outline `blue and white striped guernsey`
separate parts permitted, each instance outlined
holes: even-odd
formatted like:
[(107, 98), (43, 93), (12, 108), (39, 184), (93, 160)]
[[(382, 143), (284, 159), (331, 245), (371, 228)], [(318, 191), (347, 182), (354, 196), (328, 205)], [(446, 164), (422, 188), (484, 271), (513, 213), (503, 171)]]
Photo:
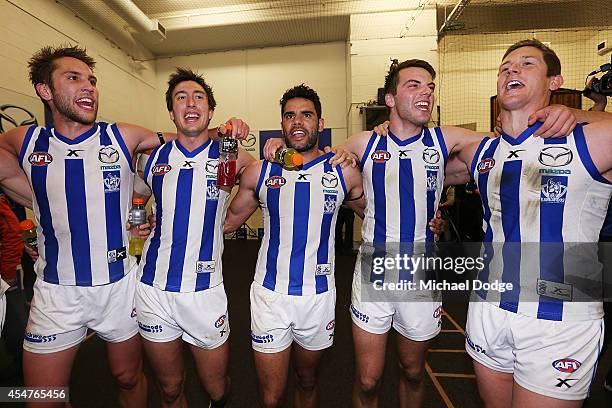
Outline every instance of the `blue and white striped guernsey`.
[[(448, 153), (440, 128), (423, 128), (422, 132), (405, 140), (400, 140), (391, 131), (385, 138), (372, 134), (360, 163), (362, 173), (365, 197), (367, 202), (362, 230), (362, 238), (365, 244), (389, 244), (434, 242), (434, 237), (428, 226), (428, 222), (434, 217), (443, 188), (445, 167), (448, 157)], [(399, 280), (411, 281), (414, 277), (408, 272), (404, 271), (399, 274)], [(360, 275), (361, 265), (360, 256), (355, 267), (355, 273)], [(371, 274), (371, 280), (384, 280), (384, 275)], [(386, 251), (392, 251), (393, 246), (399, 249), (399, 245), (387, 245)]]
[(166, 291), (177, 292), (191, 292), (204, 290), (222, 284), (223, 225), (226, 213), (229, 194), (216, 186), (217, 165), (219, 156), (219, 144), (209, 139), (201, 146), (190, 152), (176, 140), (158, 147), (151, 155), (145, 168), (145, 180), (151, 189), (155, 198), (156, 220), (156, 227), (146, 242), (140, 267), (140, 281)]
[(135, 259), (126, 254), (128, 238), (125, 228), (133, 187), (134, 174), (131, 157), (116, 125), (98, 122), (91, 129), (74, 139), (67, 138), (58, 133), (56, 129), (32, 126), (28, 129), (19, 156), (19, 162), (30, 182), (33, 193), (33, 207), (37, 224), (39, 258), (35, 265), (35, 271), (45, 282), (64, 285), (93, 286), (108, 284), (120, 280), (135, 263)]
[(278, 164), (264, 161), (256, 189), (263, 212), (265, 234), (259, 252), (254, 281), (275, 292), (292, 295), (311, 295), (325, 292), (335, 287), (334, 268), (335, 223), (338, 211), (347, 193), (342, 171), (339, 166), (333, 167), (327, 162), (332, 155), (327, 153), (306, 164), (298, 171), (287, 171)]
[(589, 154), (582, 128), (579, 124), (570, 136), (564, 138), (544, 139), (531, 136), (541, 123), (527, 128), (517, 139), (504, 134), (501, 138), (484, 140), (479, 146), (471, 166), (471, 173), (478, 185), (484, 209), (485, 243), (505, 243), (494, 245), (484, 245), (488, 262), (478, 278), (483, 281), (513, 283), (515, 290), (504, 292), (478, 290), (477, 295), (505, 310), (548, 320), (584, 320), (600, 318), (603, 314), (601, 301), (594, 298), (590, 301), (574, 301), (588, 273), (592, 283), (601, 278), (601, 270), (595, 267), (595, 276), (590, 276), (592, 268), (588, 264), (597, 259), (597, 247), (582, 244), (571, 251), (572, 243), (596, 243), (605, 217), (612, 190), (612, 184), (600, 175)]

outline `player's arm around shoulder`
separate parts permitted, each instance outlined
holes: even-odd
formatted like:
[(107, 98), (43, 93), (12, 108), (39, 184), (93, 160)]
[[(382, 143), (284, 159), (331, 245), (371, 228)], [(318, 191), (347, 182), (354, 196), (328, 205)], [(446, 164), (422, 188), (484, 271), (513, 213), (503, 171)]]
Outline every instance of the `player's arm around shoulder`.
[[(157, 147), (162, 144), (160, 138), (157, 133), (149, 129), (136, 125), (122, 122), (117, 124), (117, 127), (131, 155), (146, 152)], [(176, 139), (176, 133), (162, 132), (162, 139), (166, 142)]]
[(366, 204), (363, 187), (362, 177), (360, 172), (357, 168), (349, 167), (342, 170), (347, 190), (347, 195), (343, 203), (353, 210), (359, 217), (363, 218)]
[(365, 153), (368, 143), (372, 134), (372, 131), (362, 131), (356, 133), (352, 135), (343, 142), (340, 146), (345, 150), (354, 156), (358, 163), (359, 163)]
[(234, 197), (228, 209), (224, 224), (224, 233), (232, 232), (239, 228), (255, 211), (259, 205), (259, 200), (256, 191), (257, 185), (262, 168), (263, 161), (252, 161), (243, 172), (240, 181), (238, 192)]
[(32, 207), (32, 192), (28, 181), (24, 173), (19, 164), (18, 159), (20, 151), (24, 142), (25, 136), (29, 127), (23, 126), (8, 131), (0, 135), (0, 185), (7, 195), (20, 204), (30, 208)]
[(465, 180), (465, 170), (470, 169), (472, 162), (480, 144), (484, 139), (492, 137), (494, 134), (487, 132), (477, 132), (453, 126), (440, 127), (444, 138), (449, 155), (449, 160), (446, 169), (446, 177), (450, 179), (445, 182), (446, 185), (453, 184), (461, 184), (470, 180)]
[(603, 176), (610, 181), (612, 181), (612, 119), (609, 119), (591, 123), (583, 127), (584, 134), (586, 141), (589, 153), (596, 167)]
[(241, 147), (238, 148), (237, 163), (237, 175), (240, 177), (244, 172), (249, 165), (256, 161), (254, 157)]

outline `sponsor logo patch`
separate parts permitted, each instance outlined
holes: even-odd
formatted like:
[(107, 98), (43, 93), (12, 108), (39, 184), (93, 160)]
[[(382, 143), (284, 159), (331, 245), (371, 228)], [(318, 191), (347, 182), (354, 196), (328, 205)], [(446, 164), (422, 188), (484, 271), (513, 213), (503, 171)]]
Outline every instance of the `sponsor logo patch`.
[(333, 173), (324, 173), (322, 176), (321, 183), (325, 188), (332, 189), (337, 187), (338, 185), (338, 177)]
[(216, 263), (216, 261), (212, 260), (210, 261), (197, 261), (196, 264), (196, 273), (210, 273), (215, 271)]
[(57, 337), (57, 335), (56, 334), (50, 335), (43, 335), (35, 334), (30, 332), (26, 332), (24, 336), (24, 339), (32, 343), (47, 343), (51, 342), (56, 341)]
[(355, 307), (352, 303), (350, 306), (351, 313), (358, 319), (364, 322), (364, 323), (368, 323), (369, 321), (369, 316), (363, 313), (357, 309)]
[(120, 261), (127, 258), (127, 252), (126, 247), (122, 247), (120, 248), (111, 250), (107, 252), (107, 260), (108, 264)]
[(214, 324), (215, 328), (219, 328), (225, 324), (227, 316), (224, 314), (223, 314), (216, 320)]
[(119, 159), (119, 153), (114, 147), (110, 146), (106, 146), (106, 147), (101, 148), (98, 155), (99, 161), (103, 163), (108, 164), (116, 163)]
[(109, 172), (110, 173), (104, 173), (104, 181), (103, 179), (104, 187), (104, 191), (105, 193), (109, 193), (116, 192), (120, 190), (121, 178), (118, 176), (114, 174)]
[(163, 332), (163, 328), (162, 325), (149, 325), (139, 322), (138, 321), (138, 325), (140, 329), (146, 332), (151, 333), (159, 333)]
[(474, 343), (470, 338), (467, 332), (466, 331), (465, 337), (466, 341), (470, 348), (479, 353), (486, 354), (486, 350), (482, 347)]
[(253, 343), (260, 343), (258, 344), (270, 343), (274, 341), (274, 339), (273, 335), (269, 334), (263, 335), (257, 335), (252, 332), (251, 333), (251, 339)]
[(442, 307), (440, 306), (438, 306), (435, 310), (433, 314), (433, 317), (437, 319), (438, 317), (439, 319), (442, 313)]
[(330, 263), (326, 263), (324, 264), (317, 264), (315, 274), (318, 276), (326, 275), (330, 275), (332, 270), (331, 265)]
[(565, 147), (559, 146), (549, 146), (541, 149), (538, 160), (542, 164), (546, 166), (553, 167), (558, 167), (568, 165), (573, 159), (573, 154), (571, 150)]
[(219, 197), (219, 189), (216, 184), (216, 180), (207, 180), (206, 199), (208, 201), (217, 201)]
[(426, 148), (423, 152), (423, 159), (426, 163), (431, 164), (435, 164), (439, 162), (440, 160), (440, 154), (436, 149), (430, 148)]
[(544, 176), (542, 177), (541, 194), (540, 198), (541, 202), (550, 203), (564, 203), (567, 191), (567, 177)]

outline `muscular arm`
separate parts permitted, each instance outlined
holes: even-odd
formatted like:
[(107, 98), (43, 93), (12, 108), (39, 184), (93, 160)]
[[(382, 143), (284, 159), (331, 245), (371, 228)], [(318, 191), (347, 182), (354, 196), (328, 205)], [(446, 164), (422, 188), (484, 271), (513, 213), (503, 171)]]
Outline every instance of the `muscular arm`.
[(604, 120), (584, 126), (584, 133), (590, 155), (597, 169), (607, 180), (612, 181), (612, 120)]
[(18, 156), (26, 133), (28, 128), (24, 126), (13, 129), (5, 133), (0, 135), (0, 186), (10, 198), (22, 205), (27, 207), (32, 208), (32, 192), (29, 183), (25, 174), (19, 165), (18, 160)]
[(261, 160), (250, 164), (245, 170), (242, 175), (239, 190), (229, 206), (224, 224), (224, 233), (232, 232), (238, 229), (255, 211), (259, 205), (259, 201), (256, 192), (256, 188), (262, 165)]
[(612, 113), (599, 111), (585, 111), (577, 109), (572, 109), (572, 111), (576, 117), (578, 123), (591, 123), (603, 121), (608, 121), (612, 120)]
[(353, 155), (354, 155), (358, 163), (361, 159), (365, 153), (366, 148), (372, 132), (368, 131), (365, 131), (356, 133), (348, 138), (345, 142), (340, 146)]
[(360, 218), (364, 219), (364, 212), (366, 205), (361, 174), (358, 169), (351, 167), (343, 169), (343, 174), (347, 190), (347, 196), (345, 199), (344, 203), (356, 213)]

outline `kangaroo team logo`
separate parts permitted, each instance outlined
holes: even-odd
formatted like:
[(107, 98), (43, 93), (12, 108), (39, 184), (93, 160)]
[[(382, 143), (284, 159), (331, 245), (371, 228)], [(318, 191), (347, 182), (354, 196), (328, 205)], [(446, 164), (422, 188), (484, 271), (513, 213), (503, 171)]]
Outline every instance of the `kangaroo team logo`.
[(216, 185), (216, 181), (214, 180), (208, 180), (207, 184), (206, 193), (206, 200), (211, 201), (217, 201), (219, 197), (219, 189)]
[(551, 177), (546, 180), (545, 181), (543, 177), (543, 183), (541, 189), (541, 196), (540, 198), (541, 202), (554, 203), (564, 203), (567, 190), (567, 179), (560, 177)]
[(431, 174), (427, 176), (427, 191), (436, 191), (437, 189), (437, 177), (435, 174)]
[(106, 164), (111, 164), (116, 163), (119, 159), (119, 153), (114, 147), (110, 146), (102, 147), (99, 151), (98, 158), (99, 156), (99, 161)]
[(324, 206), (324, 213), (327, 214), (333, 214), (336, 210), (336, 200), (332, 197), (328, 197), (325, 199)]
[(120, 187), (121, 181), (120, 177), (117, 176), (112, 173), (108, 172), (110, 173), (105, 173), (104, 178), (104, 192), (106, 193), (110, 193), (114, 192), (119, 191)]

